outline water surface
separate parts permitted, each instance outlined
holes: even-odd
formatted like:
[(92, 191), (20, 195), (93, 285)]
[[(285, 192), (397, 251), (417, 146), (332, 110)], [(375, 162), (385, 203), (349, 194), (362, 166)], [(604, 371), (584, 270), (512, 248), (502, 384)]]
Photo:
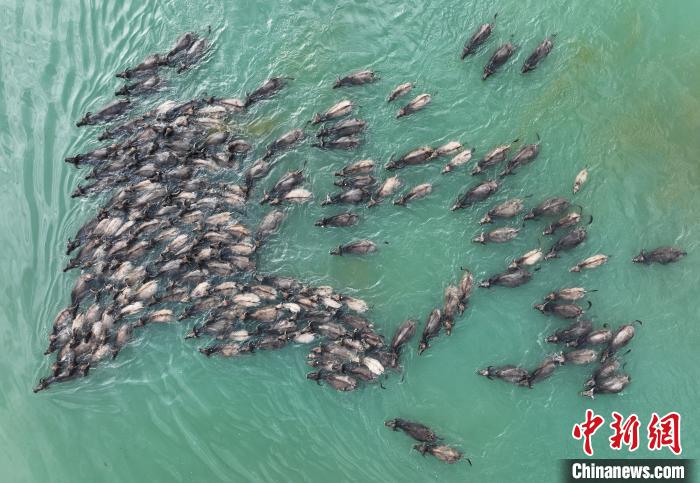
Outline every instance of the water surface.
[[(697, 419), (699, 242), (700, 56), (696, 33), (700, 6), (691, 0), (667, 3), (502, 1), (370, 2), (275, 1), (41, 2), (4, 0), (0, 56), (0, 266), (0, 478), (4, 481), (251, 481), (555, 481), (559, 459), (582, 456), (580, 443), (571, 439), (570, 429), (589, 406), (609, 418), (610, 411), (639, 414), (645, 423), (650, 412), (678, 411), (684, 416), (683, 439), (685, 457), (696, 458), (700, 435)], [(348, 161), (369, 157), (381, 163), (416, 146), (458, 140), (482, 153), (492, 146), (518, 138), (529, 143), (542, 136), (540, 159), (511, 179), (493, 201), (527, 195), (529, 206), (548, 196), (569, 195), (574, 176), (584, 165), (590, 168), (590, 182), (575, 198), (594, 218), (586, 244), (543, 266), (529, 285), (516, 289), (479, 290), (450, 338), (440, 337), (421, 358), (407, 350), (402, 376), (354, 393), (340, 394), (305, 380), (307, 348), (299, 347), (237, 360), (205, 359), (196, 350), (197, 344), (183, 339), (191, 324), (149, 328), (114, 361), (91, 371), (90, 377), (32, 395), (31, 388), (52, 362), (42, 354), (54, 314), (67, 303), (75, 274), (63, 274), (65, 242), (97, 208), (99, 200), (69, 198), (81, 175), (62, 159), (93, 147), (98, 129), (77, 130), (74, 120), (111, 99), (119, 84), (114, 73), (169, 45), (180, 32), (212, 26), (215, 50), (203, 65), (171, 80), (170, 87), (147, 103), (206, 94), (242, 97), (271, 74), (295, 78), (283, 95), (236, 119), (237, 128), (261, 146), (344, 97), (353, 98), (370, 127), (365, 144), (353, 153), (322, 152), (307, 145), (282, 157), (267, 182), (305, 162), (316, 202), (293, 209), (281, 232), (260, 253), (261, 269), (333, 286), (369, 301), (375, 325), (388, 334), (408, 316), (424, 320), (465, 265), (481, 278), (501, 269), (510, 258), (549, 241), (540, 235), (543, 222), (529, 227), (511, 244), (483, 247), (471, 243), (486, 205), (453, 214), (447, 210), (456, 195), (475, 181), (463, 170), (441, 177), (439, 163), (400, 172), (406, 186), (432, 181), (434, 195), (402, 210), (387, 203), (368, 213), (353, 230), (320, 230), (311, 221), (336, 212), (318, 204), (332, 188), (332, 173)], [(589, 314), (597, 324), (644, 320), (626, 360), (633, 382), (622, 395), (586, 400), (577, 394), (591, 369), (566, 367), (531, 391), (477, 377), (473, 371), (488, 364), (512, 363), (533, 366), (553, 349), (542, 338), (564, 324), (535, 312), (530, 306), (554, 288), (570, 284), (596, 289)], [(384, 429), (383, 420), (399, 416), (424, 421), (470, 456), (474, 464), (448, 466), (412, 451), (409, 438)], [(435, 97), (426, 111), (397, 121), (385, 97), (394, 86), (408, 80)], [(638, 267), (629, 262), (640, 248), (669, 244), (682, 245), (690, 255), (676, 266)], [(461, 63), (458, 53), (469, 32), (499, 12), (494, 38), (475, 57)], [(495, 46), (510, 39), (521, 47), (513, 61), (487, 82), (480, 81), (481, 70)], [(363, 236), (383, 243), (379, 253), (368, 258), (329, 257), (330, 247)], [(328, 88), (337, 75), (366, 67), (379, 71), (382, 80), (368, 87), (339, 91)], [(555, 50), (536, 72), (521, 77), (518, 67), (543, 36), (557, 33)], [(612, 256), (606, 267), (573, 275), (566, 269), (598, 251)], [(597, 455), (613, 457), (603, 433), (593, 442)], [(635, 456), (655, 456), (641, 448)]]

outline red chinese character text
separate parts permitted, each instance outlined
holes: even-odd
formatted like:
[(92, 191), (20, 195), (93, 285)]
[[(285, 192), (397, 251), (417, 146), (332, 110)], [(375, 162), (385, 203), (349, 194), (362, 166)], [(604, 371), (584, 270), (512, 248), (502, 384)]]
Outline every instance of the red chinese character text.
[(648, 448), (653, 451), (662, 449), (664, 447), (668, 447), (674, 454), (679, 455), (682, 451), (680, 440), (680, 414), (675, 412), (671, 412), (660, 418), (657, 413), (653, 413), (648, 426)]
[(586, 413), (586, 418), (584, 422), (574, 425), (572, 432), (572, 436), (577, 440), (584, 439), (583, 450), (589, 456), (593, 456), (593, 451), (591, 441), (592, 437), (599, 428), (604, 422), (604, 418), (598, 415), (594, 415), (593, 411), (587, 408)]
[(614, 433), (609, 439), (611, 448), (619, 451), (624, 443), (628, 447), (629, 451), (635, 451), (639, 445), (639, 429), (640, 423), (636, 414), (633, 414), (625, 420), (621, 414), (614, 411), (612, 413), (614, 420), (610, 425), (614, 432)]

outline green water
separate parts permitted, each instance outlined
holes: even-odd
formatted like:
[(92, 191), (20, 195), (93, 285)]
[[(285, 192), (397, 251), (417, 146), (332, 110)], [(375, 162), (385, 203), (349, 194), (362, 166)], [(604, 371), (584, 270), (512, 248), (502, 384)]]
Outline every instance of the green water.
[[(0, 0), (4, 18), (0, 32), (0, 394), (0, 481), (557, 481), (559, 458), (582, 457), (581, 444), (569, 434), (589, 406), (609, 419), (611, 410), (639, 414), (644, 425), (652, 411), (682, 413), (684, 457), (697, 458), (700, 439), (697, 380), (699, 248), (700, 54), (697, 38), (698, 2), (547, 2), (525, 1), (355, 2), (71, 1)], [(441, 177), (440, 163), (399, 172), (407, 186), (433, 181), (434, 195), (403, 210), (385, 203), (348, 231), (314, 229), (313, 219), (336, 212), (317, 203), (332, 189), (332, 172), (348, 161), (369, 157), (381, 162), (417, 146), (457, 140), (482, 152), (517, 137), (532, 143), (539, 132), (543, 147), (538, 160), (507, 181), (495, 200), (530, 194), (529, 205), (547, 196), (569, 195), (575, 173), (589, 165), (590, 181), (575, 198), (594, 218), (586, 244), (544, 265), (529, 285), (516, 289), (478, 289), (450, 339), (442, 335), (422, 357), (406, 350), (403, 376), (392, 376), (386, 383), (343, 395), (305, 380), (304, 346), (236, 360), (206, 359), (196, 351), (197, 344), (182, 339), (190, 324), (149, 328), (112, 362), (91, 371), (90, 376), (35, 395), (30, 390), (52, 363), (42, 355), (53, 317), (67, 302), (75, 274), (63, 274), (65, 242), (98, 207), (98, 199), (75, 201), (69, 195), (81, 176), (61, 159), (94, 146), (97, 129), (77, 130), (73, 121), (111, 99), (119, 84), (113, 74), (154, 51), (163, 51), (180, 32), (212, 26), (215, 49), (204, 65), (171, 80), (169, 89), (146, 102), (208, 94), (241, 96), (272, 74), (296, 78), (281, 96), (236, 119), (239, 128), (261, 146), (345, 96), (355, 100), (370, 127), (365, 144), (355, 152), (323, 152), (306, 145), (283, 156), (267, 182), (306, 161), (315, 203), (293, 208), (280, 233), (260, 253), (260, 268), (332, 286), (368, 300), (376, 326), (388, 334), (407, 317), (424, 318), (442, 299), (442, 288), (460, 277), (460, 266), (468, 266), (480, 280), (539, 243), (542, 223), (528, 226), (517, 240), (501, 246), (477, 246), (468, 241), (480, 231), (477, 223), (487, 205), (455, 213), (446, 210), (458, 193), (475, 181), (463, 170)], [(625, 359), (633, 381), (624, 394), (587, 400), (577, 394), (591, 369), (567, 366), (532, 391), (480, 378), (473, 371), (488, 364), (516, 363), (534, 367), (552, 349), (542, 338), (564, 324), (535, 312), (530, 306), (553, 288), (572, 285), (596, 289), (589, 314), (597, 324), (645, 320)], [(424, 421), (472, 458), (473, 465), (445, 465), (412, 451), (409, 438), (383, 428), (383, 420), (397, 416)], [(410, 80), (435, 98), (422, 113), (397, 121), (383, 99), (394, 86)], [(629, 262), (640, 248), (675, 243), (690, 252), (682, 264), (641, 268)], [(465, 37), (498, 11), (497, 27), (488, 45), (466, 63), (457, 58)], [(485, 83), (479, 77), (491, 50), (511, 37), (521, 48), (513, 62)], [(368, 258), (330, 257), (327, 250), (339, 243), (366, 237), (382, 242), (379, 253)], [(362, 68), (376, 69), (383, 79), (371, 86), (340, 91), (328, 88), (336, 75)], [(521, 77), (517, 68), (543, 36), (557, 32), (554, 51), (535, 73)], [(577, 261), (600, 251), (612, 256), (607, 266), (577, 276), (566, 270)], [(607, 427), (593, 439), (597, 456), (610, 457)], [(671, 456), (668, 450), (654, 455), (642, 447), (635, 456)]]

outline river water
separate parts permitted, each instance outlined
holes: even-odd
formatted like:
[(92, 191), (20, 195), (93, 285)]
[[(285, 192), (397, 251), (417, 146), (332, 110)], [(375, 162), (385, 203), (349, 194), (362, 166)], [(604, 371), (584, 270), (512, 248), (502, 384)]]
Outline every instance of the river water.
[[(557, 481), (560, 458), (582, 457), (581, 442), (571, 438), (571, 428), (590, 407), (609, 420), (611, 411), (641, 416), (642, 457), (672, 455), (647, 451), (645, 426), (651, 413), (681, 412), (684, 456), (698, 457), (698, 329), (700, 169), (700, 49), (697, 42), (698, 2), (539, 2), (534, 0), (409, 2), (237, 1), (1, 1), (5, 19), (0, 31), (0, 241), (0, 481), (13, 481)], [(451, 337), (441, 336), (424, 355), (406, 350), (403, 375), (392, 375), (384, 383), (346, 394), (306, 381), (305, 346), (237, 359), (203, 358), (192, 341), (183, 340), (190, 323), (144, 330), (116, 359), (92, 371), (90, 376), (32, 395), (34, 383), (49, 370), (51, 358), (42, 356), (54, 314), (67, 304), (76, 273), (63, 274), (65, 241), (97, 210), (98, 200), (69, 198), (81, 175), (62, 158), (92, 148), (98, 128), (78, 130), (73, 123), (85, 112), (108, 102), (119, 85), (113, 74), (154, 51), (164, 51), (181, 32), (211, 27), (215, 47), (206, 61), (189, 72), (169, 77), (169, 88), (144, 102), (151, 106), (167, 98), (184, 99), (204, 94), (241, 97), (272, 74), (295, 78), (280, 96), (235, 119), (236, 128), (261, 146), (344, 97), (353, 99), (370, 126), (363, 145), (354, 152), (327, 152), (305, 145), (282, 156), (266, 183), (305, 162), (315, 202), (293, 208), (281, 230), (260, 252), (260, 269), (329, 285), (368, 301), (376, 328), (388, 335), (408, 316), (422, 321), (442, 300), (442, 290), (468, 266), (479, 280), (501, 269), (508, 260), (550, 240), (540, 235), (544, 221), (527, 225), (516, 240), (499, 246), (471, 244), (488, 203), (458, 213), (447, 210), (454, 198), (474, 181), (465, 168), (443, 177), (438, 162), (400, 172), (406, 186), (433, 181), (434, 194), (402, 210), (388, 203), (363, 214), (362, 222), (350, 230), (324, 230), (313, 227), (313, 219), (336, 212), (319, 204), (332, 187), (332, 173), (347, 162), (368, 157), (382, 163), (417, 146), (458, 140), (482, 154), (491, 147), (518, 138), (523, 142), (543, 141), (538, 160), (507, 181), (494, 200), (527, 195), (528, 208), (550, 195), (570, 196), (574, 175), (589, 166), (590, 181), (574, 199), (593, 220), (585, 244), (542, 266), (531, 283), (517, 289), (477, 289)], [(539, 314), (530, 307), (552, 289), (573, 285), (596, 289), (588, 315), (599, 325), (644, 320), (625, 358), (633, 382), (622, 394), (585, 399), (577, 395), (591, 368), (565, 367), (531, 390), (475, 376), (476, 368), (508, 362), (532, 367), (555, 349), (542, 339), (565, 323)], [(471, 458), (473, 464), (446, 465), (411, 450), (411, 439), (382, 426), (392, 416), (423, 421)], [(398, 121), (384, 98), (395, 85), (409, 80), (434, 97), (430, 107)], [(629, 262), (640, 249), (672, 244), (684, 247), (690, 255), (676, 265), (642, 267)], [(499, 12), (493, 37), (473, 58), (460, 62), (458, 52), (471, 31)], [(496, 46), (510, 39), (520, 47), (514, 59), (486, 83), (480, 80), (482, 67)], [(379, 241), (379, 253), (365, 258), (328, 256), (328, 249), (357, 237)], [(380, 82), (340, 92), (329, 87), (337, 75), (367, 67), (379, 72)], [(519, 66), (542, 38), (556, 32), (554, 51), (534, 73), (520, 76)], [(577, 261), (599, 252), (612, 256), (605, 266), (579, 275), (567, 271)], [(604, 427), (593, 440), (597, 457), (614, 457)]]

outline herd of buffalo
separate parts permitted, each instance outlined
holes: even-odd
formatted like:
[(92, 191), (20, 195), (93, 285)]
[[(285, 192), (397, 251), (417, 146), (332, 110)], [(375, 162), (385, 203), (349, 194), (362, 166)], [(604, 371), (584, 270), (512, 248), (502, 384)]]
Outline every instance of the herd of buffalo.
[[(308, 354), (308, 364), (314, 368), (307, 378), (349, 392), (363, 384), (379, 382), (388, 370), (400, 370), (400, 354), (417, 332), (417, 321), (407, 319), (388, 342), (362, 314), (369, 309), (363, 301), (324, 286), (313, 287), (293, 278), (259, 273), (256, 267), (261, 248), (283, 223), (289, 205), (310, 201), (314, 196), (305, 186), (305, 164), (259, 191), (281, 152), (293, 149), (308, 138), (304, 128), (296, 128), (268, 144), (256, 161), (245, 162), (255, 145), (228, 130), (228, 119), (276, 96), (291, 80), (283, 77), (270, 78), (243, 99), (210, 97), (182, 102), (168, 101), (127, 118), (127, 113), (138, 109), (138, 100), (162, 88), (168, 68), (179, 75), (206, 57), (212, 48), (207, 37), (191, 31), (181, 36), (168, 52), (149, 55), (143, 62), (116, 75), (127, 82), (115, 93), (119, 98), (98, 111), (86, 113), (77, 126), (111, 123), (97, 138), (103, 145), (65, 161), (91, 170), (72, 196), (100, 195), (103, 202), (99, 212), (86, 222), (66, 246), (71, 257), (64, 270), (79, 269), (69, 304), (55, 317), (46, 354), (56, 353), (50, 374), (39, 382), (34, 392), (85, 375), (102, 360), (116, 357), (137, 331), (149, 325), (196, 319), (186, 338), (206, 337), (211, 341), (199, 349), (204, 355), (229, 357), (320, 341)], [(634, 335), (636, 321), (613, 329), (582, 319), (585, 309), (576, 303), (589, 293), (584, 287), (556, 289), (534, 307), (544, 314), (573, 321), (570, 326), (552, 333), (546, 341), (571, 348), (551, 355), (533, 370), (513, 365), (490, 366), (477, 373), (529, 388), (548, 377), (561, 365), (598, 363), (582, 394), (619, 393), (630, 381), (618, 356)], [(526, 212), (524, 199), (514, 198), (486, 209), (480, 224), (485, 225), (523, 215), (522, 227), (501, 227), (482, 232), (472, 241), (479, 244), (506, 243), (539, 220), (547, 220), (542, 235), (550, 236), (566, 230), (546, 252), (538, 248), (516, 257), (506, 269), (478, 283), (478, 287), (517, 287), (532, 280), (534, 266), (580, 245), (588, 237), (585, 225), (593, 219), (582, 215), (582, 208), (559, 196), (542, 201)], [(506, 179), (536, 159), (541, 149), (539, 140), (510, 153), (517, 140), (492, 148), (472, 164), (474, 151), (455, 141), (436, 147), (421, 146), (385, 164), (388, 173), (445, 158), (443, 174), (460, 172), (472, 163), (471, 176), (479, 176), (504, 165), (491, 179), (475, 183), (458, 196), (450, 210), (477, 209), (502, 187)], [(337, 190), (319, 204), (373, 207), (393, 197), (394, 205), (405, 206), (432, 194), (432, 183), (422, 183), (398, 194), (403, 184), (398, 175), (375, 178), (378, 167), (372, 159), (351, 162), (335, 173)], [(360, 145), (368, 122), (351, 116), (356, 106), (351, 100), (342, 100), (308, 120), (317, 127), (317, 148), (351, 150)], [(458, 317), (467, 309), (475, 285), (473, 275), (464, 268), (461, 280), (445, 288), (443, 305), (430, 311), (418, 342), (419, 355), (442, 330), (449, 336)], [(443, 443), (428, 426), (395, 418), (385, 423), (390, 429), (401, 430), (420, 442), (414, 448), (449, 463), (462, 459), (462, 453)], [(675, 262), (686, 253), (672, 246), (642, 252), (632, 261), (646, 264)], [(319, 227), (352, 227), (364, 216), (356, 208), (325, 216), (314, 223)], [(331, 255), (366, 255), (380, 249), (374, 241), (360, 238), (331, 249)], [(367, 69), (338, 78), (331, 88), (345, 90), (380, 80)], [(483, 79), (495, 74), (517, 50), (508, 42), (497, 49), (484, 69)], [(494, 23), (480, 26), (464, 46), (462, 59), (474, 54), (490, 37)], [(547, 38), (526, 59), (521, 73), (532, 71), (553, 50), (552, 38)], [(421, 94), (397, 110), (396, 117), (413, 115), (431, 103), (431, 94)], [(605, 264), (608, 257), (598, 253), (571, 267), (573, 273)], [(272, 207), (258, 220), (251, 220), (245, 206), (253, 201)], [(396, 102), (415, 87), (408, 81), (391, 90), (387, 102)], [(587, 181), (588, 171), (583, 168), (573, 184), (574, 195)]]

